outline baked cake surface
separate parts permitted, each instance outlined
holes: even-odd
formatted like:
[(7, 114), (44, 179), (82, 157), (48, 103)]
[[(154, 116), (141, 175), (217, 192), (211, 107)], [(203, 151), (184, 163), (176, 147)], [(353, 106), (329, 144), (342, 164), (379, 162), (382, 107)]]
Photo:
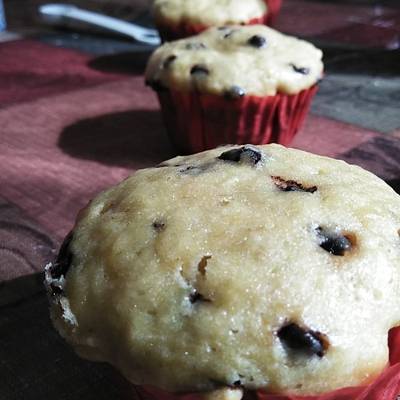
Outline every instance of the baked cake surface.
[(153, 8), (156, 21), (166, 24), (178, 24), (182, 21), (209, 26), (224, 24), (236, 24), (245, 23), (252, 19), (264, 16), (268, 10), (265, 0), (172, 0), (155, 0)]
[(145, 74), (147, 82), (156, 89), (164, 88), (187, 91), (194, 90), (205, 93), (239, 96), (246, 94), (262, 96), (276, 95), (276, 93), (295, 94), (316, 84), (322, 76), (323, 71), (322, 52), (310, 43), (281, 33), (264, 25), (250, 25), (246, 26), (227, 26), (211, 28), (195, 36), (171, 42), (167, 42), (156, 50), (150, 58)]

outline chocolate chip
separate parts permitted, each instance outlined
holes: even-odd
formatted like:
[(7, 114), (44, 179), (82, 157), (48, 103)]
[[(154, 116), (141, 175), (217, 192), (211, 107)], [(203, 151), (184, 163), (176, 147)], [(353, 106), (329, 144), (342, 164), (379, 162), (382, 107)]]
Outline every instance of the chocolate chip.
[(292, 63), (290, 65), (295, 72), (304, 75), (308, 75), (310, 73), (310, 69), (306, 67), (299, 67)]
[(265, 37), (258, 35), (254, 35), (248, 39), (248, 44), (256, 48), (261, 48), (266, 46), (267, 42)]
[(323, 357), (329, 346), (329, 344), (324, 335), (319, 332), (304, 328), (295, 323), (290, 323), (280, 328), (277, 335), (286, 348), (292, 351), (309, 355), (316, 355), (319, 357)]
[(163, 65), (163, 69), (168, 69), (173, 62), (177, 59), (177, 56), (175, 55), (171, 55), (169, 56), (164, 60)]
[(240, 162), (244, 162), (255, 165), (262, 160), (262, 154), (257, 149), (244, 146), (239, 148), (232, 149), (222, 153), (218, 158), (225, 161)]
[(233, 382), (232, 385), (235, 386), (241, 386), (242, 384), (241, 380), (237, 380)]
[(245, 96), (245, 91), (240, 87), (236, 85), (234, 85), (224, 92), (224, 97), (229, 100), (239, 99), (240, 98), (244, 96)]
[(204, 43), (198, 42), (188, 42), (190, 43), (186, 43), (185, 48), (187, 50), (197, 50), (206, 49), (207, 47)]
[(57, 257), (51, 270), (51, 277), (54, 279), (58, 279), (66, 275), (70, 267), (72, 260), (73, 255), (70, 249), (70, 244), (73, 238), (72, 230), (65, 238), (61, 246)]
[(192, 75), (201, 76), (205, 76), (209, 75), (210, 72), (208, 68), (202, 65), (196, 64), (198, 65), (195, 65), (191, 68), (190, 73)]
[(334, 231), (330, 231), (319, 226), (316, 230), (319, 241), (320, 247), (332, 254), (336, 256), (344, 256), (347, 251), (351, 250), (352, 246), (352, 241), (350, 235), (346, 236), (341, 234)]
[(317, 186), (311, 186), (307, 187), (293, 180), (286, 180), (278, 176), (271, 176), (272, 179), (275, 185), (282, 191), (286, 192), (293, 191), (297, 191), (313, 193), (317, 190)]
[(145, 84), (148, 86), (149, 86), (154, 90), (159, 92), (168, 90), (162, 83), (160, 80), (146, 80)]
[(205, 297), (196, 290), (189, 295), (189, 301), (193, 304), (197, 302), (210, 302), (210, 300), (205, 298)]
[(153, 228), (158, 232), (160, 232), (164, 230), (166, 225), (165, 224), (164, 222), (160, 221), (154, 221), (152, 225)]

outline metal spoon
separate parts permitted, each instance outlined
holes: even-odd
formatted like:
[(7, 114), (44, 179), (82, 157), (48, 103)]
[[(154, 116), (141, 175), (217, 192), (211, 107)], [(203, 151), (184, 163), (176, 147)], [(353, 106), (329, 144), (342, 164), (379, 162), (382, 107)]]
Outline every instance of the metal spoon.
[(125, 21), (98, 13), (85, 10), (69, 4), (55, 4), (44, 4), (39, 7), (39, 13), (47, 22), (54, 23), (64, 23), (73, 20), (83, 22), (115, 32), (123, 34), (133, 38), (137, 41), (147, 44), (157, 46), (162, 42), (156, 30), (147, 28)]

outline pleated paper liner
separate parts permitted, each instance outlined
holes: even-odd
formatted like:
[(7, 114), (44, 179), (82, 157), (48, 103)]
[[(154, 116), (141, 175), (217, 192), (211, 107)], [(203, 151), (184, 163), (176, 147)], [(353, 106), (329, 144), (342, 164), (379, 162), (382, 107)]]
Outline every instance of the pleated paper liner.
[(289, 145), (306, 117), (311, 101), (317, 90), (316, 85), (295, 95), (278, 94), (264, 97), (246, 95), (237, 99), (228, 99), (222, 96), (205, 94), (194, 92), (184, 92), (167, 90), (159, 91), (158, 95), (164, 122), (171, 140), (177, 149), (184, 154), (188, 154), (211, 149), (224, 144), (264, 144), (273, 142), (285, 145)]
[[(182, 21), (178, 24), (174, 24), (160, 21), (156, 21), (156, 25), (159, 32), (161, 38), (163, 42), (176, 40), (192, 36), (197, 34), (209, 28), (210, 26), (199, 24), (194, 24), (186, 21)], [(268, 10), (267, 14), (261, 17), (254, 18), (242, 25), (248, 25), (259, 24), (270, 25), (275, 19), (280, 9), (282, 0), (267, 0)]]
[[(372, 382), (367, 386), (362, 386), (346, 388), (341, 389), (317, 396), (302, 396), (280, 395), (269, 394), (261, 390), (257, 391), (256, 396), (259, 400), (395, 400), (400, 399), (400, 328), (394, 328), (389, 333), (389, 338), (388, 343), (389, 347), (390, 359), (388, 367)], [(146, 387), (135, 387), (135, 392), (137, 392), (141, 400), (201, 400), (200, 396), (194, 393), (178, 395), (159, 390), (152, 387), (144, 386)]]

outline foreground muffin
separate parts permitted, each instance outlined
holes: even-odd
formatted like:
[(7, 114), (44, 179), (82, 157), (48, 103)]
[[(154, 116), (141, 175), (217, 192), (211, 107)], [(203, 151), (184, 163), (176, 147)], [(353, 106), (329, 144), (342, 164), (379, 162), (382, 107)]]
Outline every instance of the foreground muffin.
[(154, 168), (140, 170), (123, 182), (96, 197), (80, 214), (75, 227), (64, 243), (57, 261), (46, 268), (46, 278), (51, 300), (52, 319), (57, 329), (83, 358), (110, 362), (131, 382), (138, 385), (150, 384), (170, 392), (228, 390), (236, 386), (239, 399), (242, 391), (260, 389), (281, 393), (315, 394), (370, 381), (384, 368), (388, 360), (387, 331), (400, 322), (400, 197), (380, 179), (360, 168), (338, 161), (275, 145), (220, 148), (189, 157), (177, 157)]
[(250, 24), (269, 24), (276, 16), (279, 11), (281, 4), (281, 0), (171, 0), (155, 0), (153, 7), (155, 22), (163, 40), (174, 40), (194, 35), (212, 26)]
[(157, 92), (168, 133), (174, 144), (181, 152), (190, 153), (212, 148), (222, 144), (234, 143), (239, 144), (251, 143), (258, 144), (277, 142), (288, 145), (298, 130), (307, 112), (312, 98), (316, 91), (316, 84), (323, 74), (322, 52), (306, 41), (285, 35), (265, 26), (253, 25), (212, 28), (194, 37), (164, 44), (154, 52), (149, 61), (145, 74), (147, 83)]

